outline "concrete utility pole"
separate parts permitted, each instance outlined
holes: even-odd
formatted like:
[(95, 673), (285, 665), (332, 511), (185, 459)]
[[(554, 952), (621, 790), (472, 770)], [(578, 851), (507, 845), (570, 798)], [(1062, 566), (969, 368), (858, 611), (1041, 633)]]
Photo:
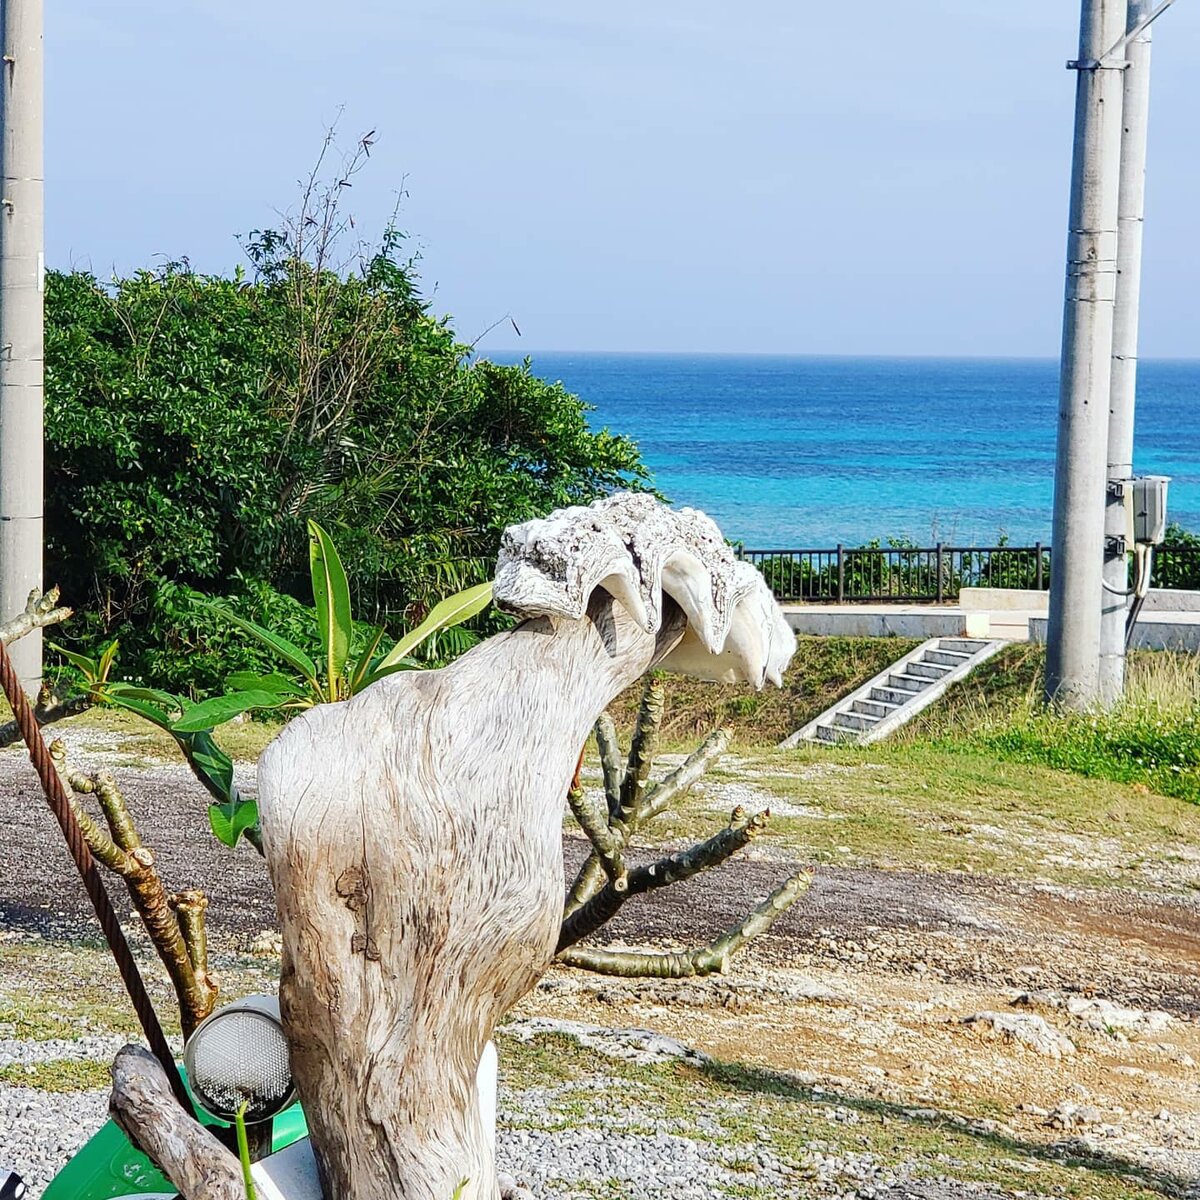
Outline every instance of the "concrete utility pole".
[[(1116, 298), (1114, 313), (1108, 434), (1108, 481), (1132, 477), (1145, 176), (1151, 59), (1151, 33), (1148, 24), (1127, 43), (1123, 57), (1130, 63), (1123, 75), (1123, 98), (1119, 188)], [(1124, 501), (1110, 490), (1107, 500), (1105, 526), (1106, 541), (1099, 663), (1100, 702), (1107, 708), (1117, 703), (1124, 693), (1126, 598), (1128, 575), (1126, 550), (1114, 553), (1112, 539), (1125, 537)], [(1151, 0), (1128, 0), (1126, 35), (1134, 32), (1151, 15)]]
[(1106, 458), (1116, 264), (1117, 217), (1123, 71), (1114, 63), (1100, 62), (1107, 51), (1124, 36), (1126, 0), (1083, 0), (1077, 77), (1075, 123), (1061, 367), (1045, 695), (1048, 701), (1072, 709), (1085, 709), (1097, 700), (1105, 504)]
[[(3, 46), (2, 83), (0, 90), (0, 201), (0, 616), (9, 617), (24, 609), (29, 591), (42, 584), (43, 482), (43, 0), (0, 0), (0, 40)], [(15, 643), (10, 654), (27, 690), (34, 692), (40, 683), (42, 654), (40, 630)]]

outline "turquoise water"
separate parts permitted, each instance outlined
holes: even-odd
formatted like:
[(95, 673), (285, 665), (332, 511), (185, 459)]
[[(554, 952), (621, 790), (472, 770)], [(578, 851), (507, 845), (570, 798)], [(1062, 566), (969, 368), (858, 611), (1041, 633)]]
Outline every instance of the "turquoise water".
[[(727, 534), (753, 548), (826, 546), (903, 535), (922, 543), (990, 544), (1002, 534), (1016, 544), (1050, 540), (1058, 381), (1058, 364), (1050, 360), (963, 360), (554, 353), (532, 353), (534, 371), (562, 383), (596, 407), (591, 419), (637, 440), (661, 490), (676, 504), (689, 504), (708, 512)], [(1135, 469), (1172, 476), (1169, 513), (1187, 527), (1200, 530), (1200, 361), (1150, 362), (1140, 364)], [(492, 354), (493, 361), (520, 361), (522, 354)]]

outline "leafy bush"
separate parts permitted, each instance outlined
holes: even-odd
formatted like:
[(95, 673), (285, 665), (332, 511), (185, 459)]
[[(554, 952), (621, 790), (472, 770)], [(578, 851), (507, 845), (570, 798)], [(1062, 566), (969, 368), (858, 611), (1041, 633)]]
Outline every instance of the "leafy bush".
[(308, 581), (307, 519), (317, 519), (336, 538), (366, 621), (389, 626), (417, 624), (437, 597), (487, 578), (502, 527), (618, 488), (643, 486), (648, 476), (632, 441), (587, 427), (588, 407), (557, 384), (537, 379), (529, 369), (476, 360), (420, 297), (415, 273), (395, 230), (347, 267), (336, 262), (336, 197), (307, 197), (297, 220), (248, 240), (253, 274), (199, 275), (180, 262), (103, 284), (86, 272), (48, 273), (46, 302), (47, 574), (85, 617), (70, 632), (85, 646), (119, 635), (125, 670), (191, 691), (210, 689), (231, 668), (256, 669), (255, 652), (186, 613), (189, 589), (230, 597), (238, 611), (268, 608), (289, 621), (287, 597), (303, 595)]
[(1156, 549), (1153, 568), (1152, 586), (1164, 588), (1185, 589), (1200, 589), (1200, 535), (1189, 532), (1176, 523), (1170, 523), (1167, 528), (1163, 544)]

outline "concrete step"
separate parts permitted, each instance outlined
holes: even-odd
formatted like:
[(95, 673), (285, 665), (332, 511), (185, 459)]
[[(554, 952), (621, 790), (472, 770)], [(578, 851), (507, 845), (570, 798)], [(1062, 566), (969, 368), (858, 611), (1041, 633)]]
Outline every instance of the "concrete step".
[(839, 710), (834, 716), (833, 723), (836, 728), (859, 732), (866, 731), (874, 727), (879, 718)]
[(889, 734), (944, 693), (950, 679), (960, 678), (1004, 647), (999, 639), (986, 640), (960, 637), (930, 639), (801, 728), (780, 744), (784, 749), (807, 741), (828, 744), (848, 742), (869, 744)]
[(990, 639), (944, 638), (939, 638), (937, 648), (941, 650), (952, 651), (973, 655), (981, 650), (989, 644)]
[(814, 740), (832, 744), (856, 741), (858, 736), (857, 731), (838, 728), (828, 725), (818, 725), (814, 732)]
[(889, 673), (886, 682), (888, 687), (912, 693), (920, 692), (932, 682), (930, 679), (909, 674), (899, 673)]
[(944, 650), (939, 648), (925, 652), (921, 661), (941, 665), (951, 669), (960, 665), (973, 656), (966, 652)]
[(931, 681), (939, 680), (949, 673), (952, 668), (942, 665), (925, 661), (918, 661), (908, 664), (907, 673)]

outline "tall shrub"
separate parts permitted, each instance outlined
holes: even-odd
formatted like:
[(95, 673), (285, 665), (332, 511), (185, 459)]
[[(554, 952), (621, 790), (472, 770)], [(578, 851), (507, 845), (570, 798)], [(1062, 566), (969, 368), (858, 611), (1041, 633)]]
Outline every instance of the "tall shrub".
[[(377, 248), (346, 263), (332, 257), (340, 226), (325, 208), (337, 200), (308, 195), (296, 220), (248, 239), (251, 274), (200, 275), (181, 262), (104, 283), (83, 272), (50, 273), (47, 282), (47, 573), (81, 611), (97, 614), (80, 638), (120, 635), (126, 664), (142, 672), (150, 645), (170, 646), (179, 613), (164, 617), (182, 585), (221, 595), (253, 593), (259, 580), (288, 595), (302, 595), (308, 579), (307, 519), (316, 519), (336, 536), (367, 620), (395, 626), (419, 620), (434, 598), (485, 578), (503, 525), (647, 480), (636, 446), (626, 438), (588, 429), (586, 404), (528, 369), (477, 360), (420, 296), (400, 235), (390, 230)], [(317, 245), (306, 232), (315, 223), (325, 240)]]

